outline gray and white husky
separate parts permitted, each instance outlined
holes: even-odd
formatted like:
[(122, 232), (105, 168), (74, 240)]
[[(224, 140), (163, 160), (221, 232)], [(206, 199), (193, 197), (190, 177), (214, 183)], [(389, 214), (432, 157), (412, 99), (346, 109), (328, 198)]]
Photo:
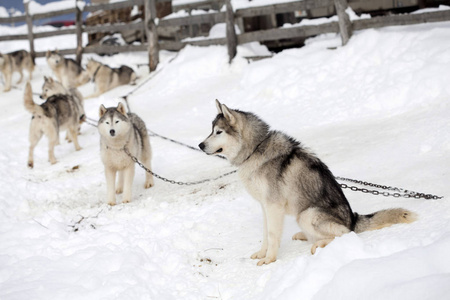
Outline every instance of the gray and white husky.
[(86, 71), (89, 75), (91, 79), (95, 84), (95, 93), (87, 97), (88, 98), (96, 97), (118, 86), (122, 85), (131, 84), (135, 84), (137, 77), (135, 72), (130, 67), (123, 65), (118, 68), (112, 68), (92, 59), (87, 62)]
[(13, 72), (19, 72), (20, 77), (17, 83), (21, 82), (23, 78), (23, 69), (27, 69), (29, 73), (29, 81), (32, 77), (32, 73), (34, 69), (35, 65), (34, 61), (29, 52), (24, 50), (20, 50), (5, 54), (0, 54), (0, 70), (3, 74), (5, 79), (5, 84), (4, 91), (6, 92), (11, 89), (11, 84)]
[(48, 152), (50, 164), (57, 163), (54, 153), (54, 148), (59, 142), (59, 134), (60, 130), (66, 130), (70, 139), (74, 144), (76, 151), (80, 150), (81, 148), (78, 142), (78, 134), (79, 118), (80, 114), (78, 106), (76, 102), (72, 96), (59, 94), (51, 96), (43, 103), (39, 105), (34, 102), (32, 96), (32, 89), (29, 81), (26, 85), (24, 96), (24, 104), (26, 109), (32, 114), (32, 118), (30, 126), (29, 137), (30, 144), (28, 160), (28, 166), (33, 169), (34, 163), (33, 157), (34, 149), (44, 134), (48, 138), (49, 148)]
[(80, 86), (89, 82), (89, 76), (83, 68), (76, 61), (72, 59), (66, 58), (58, 52), (58, 50), (53, 51), (47, 51), (46, 56), (47, 63), (50, 67), (55, 75), (58, 81), (62, 83), (64, 87), (69, 88), (74, 88)]
[(416, 220), (416, 213), (400, 208), (383, 210), (367, 215), (360, 215), (353, 212), (340, 186), (331, 172), (323, 162), (291, 137), (278, 131), (270, 130), (268, 125), (254, 114), (232, 109), (216, 100), (218, 114), (213, 122), (212, 132), (199, 146), (207, 155), (218, 154), (225, 156), (233, 165), (238, 166), (238, 173), (248, 192), (261, 204), (264, 220), (264, 232), (261, 250), (252, 255), (251, 259), (260, 259), (258, 265), (268, 264), (275, 261), (277, 257), (285, 214), (294, 215), (301, 230), (293, 236), (294, 240), (306, 240), (313, 243), (310, 253), (315, 254), (317, 247), (324, 247), (336, 238), (351, 231), (358, 233), (365, 231), (378, 229), (399, 223), (410, 223)]
[[(131, 158), (125, 153), (125, 148), (135, 157), (143, 163), (145, 167), (151, 170), (151, 150), (149, 138), (145, 124), (135, 113), (127, 113), (123, 104), (119, 103), (117, 107), (110, 107), (100, 106), (99, 115), (98, 130), (100, 134), (100, 144), (101, 158), (105, 168), (105, 172), (107, 187), (107, 201), (111, 206), (116, 204), (115, 194), (121, 194), (123, 191), (123, 203), (131, 202), (131, 193), (135, 170), (135, 164)], [(151, 188), (154, 184), (152, 175), (146, 172), (146, 176), (144, 188)], [(116, 187), (116, 174), (118, 173), (118, 181)]]
[(60, 94), (65, 95), (69, 95), (73, 97), (78, 106), (80, 115), (79, 119), (80, 123), (84, 122), (86, 117), (84, 107), (84, 100), (82, 94), (75, 88), (65, 88), (61, 82), (55, 80), (51, 77), (44, 76), (44, 83), (42, 87), (42, 92), (40, 96), (41, 99), (46, 99), (52, 96)]

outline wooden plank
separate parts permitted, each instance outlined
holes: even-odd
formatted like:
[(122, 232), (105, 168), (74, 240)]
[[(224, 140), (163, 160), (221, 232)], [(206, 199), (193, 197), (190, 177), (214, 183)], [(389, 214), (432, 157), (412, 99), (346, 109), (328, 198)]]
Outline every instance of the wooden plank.
[(92, 5), (86, 5), (84, 8), (84, 12), (92, 12), (100, 10), (111, 10), (124, 8), (131, 7), (137, 5), (139, 6), (144, 5), (145, 0), (129, 0), (127, 1), (123, 1), (119, 2), (102, 4)]
[(235, 15), (236, 18), (245, 17), (250, 17), (275, 14), (291, 12), (299, 10), (307, 10), (327, 6), (334, 5), (333, 0), (302, 0), (304, 1), (299, 1), (283, 3), (253, 7), (240, 9), (236, 10)]
[(83, 23), (83, 19), (82, 12), (77, 5), (76, 14), (76, 38), (77, 42), (76, 57), (76, 63), (81, 64), (83, 49), (82, 41), (82, 37), (83, 27), (82, 29)]
[(50, 18), (57, 16), (69, 14), (75, 14), (76, 12), (76, 8), (74, 7), (72, 8), (57, 11), (53, 11), (49, 12), (34, 14), (32, 15), (32, 19), (35, 20), (41, 19)]
[(33, 22), (32, 17), (29, 12), (29, 2), (25, 2), (27, 3), (24, 3), (26, 18), (27, 27), (28, 33), (28, 38), (30, 47), (29, 51), (33, 61), (33, 63), (36, 56), (36, 55), (34, 47), (33, 28)]
[(296, 38), (304, 38), (320, 34), (329, 33), (339, 33), (339, 27), (338, 22), (325, 23), (327, 24), (304, 26), (300, 26), (284, 28), (280, 28), (265, 30), (256, 31), (245, 33), (238, 35), (238, 44), (242, 44), (251, 42), (256, 41), (267, 41), (283, 39)]
[(227, 46), (229, 58), (229, 61), (230, 65), (237, 52), (237, 39), (235, 29), (235, 22), (233, 10), (231, 3), (231, 0), (226, 0), (226, 28)]
[(55, 36), (63, 35), (74, 34), (76, 33), (76, 28), (70, 28), (66, 29), (62, 29), (50, 31), (47, 31), (38, 33), (34, 33), (33, 35), (35, 39), (48, 37)]
[(204, 39), (200, 40), (188, 41), (181, 42), (177, 41), (161, 41), (160, 44), (160, 49), (165, 50), (174, 51), (178, 51), (185, 47), (187, 45), (202, 46), (221, 45), (225, 45), (227, 44), (227, 40), (224, 36), (224, 38)]
[(11, 23), (26, 22), (26, 16), (24, 15), (20, 15), (22, 16), (5, 17), (0, 18), (0, 24), (5, 23)]
[(442, 11), (430, 12), (426, 13), (416, 14), (405, 14), (399, 15), (381, 16), (368, 19), (357, 20), (353, 21), (353, 30), (360, 30), (372, 28), (377, 28), (389, 26), (393, 26), (410, 25), (424, 23), (439, 22), (450, 21), (450, 10), (444, 10)]
[(145, 0), (145, 23), (147, 24), (147, 28), (146, 32), (147, 36), (149, 63), (149, 68), (150, 72), (155, 71), (159, 62), (159, 48), (157, 28), (155, 22), (156, 14), (157, 16), (156, 9), (156, 0)]
[(352, 23), (351, 23), (348, 15), (345, 11), (348, 7), (347, 0), (334, 0), (335, 5), (337, 14), (338, 15), (340, 32), (342, 42), (342, 46), (345, 46), (348, 42), (352, 34)]
[(90, 34), (92, 33), (103, 32), (115, 32), (123, 30), (143, 29), (142, 28), (142, 22), (137, 22), (139, 23), (124, 23), (107, 25), (103, 24), (102, 25), (90, 26), (85, 26), (83, 27), (83, 31)]
[(0, 36), (0, 41), (4, 41), (19, 40), (28, 40), (28, 34), (22, 34), (18, 35), (8, 35)]
[(196, 15), (194, 15), (183, 17), (164, 19), (159, 20), (158, 26), (185, 26), (194, 24), (211, 23), (221, 23), (225, 22), (226, 16), (225, 18), (226, 12), (219, 12), (217, 13), (211, 13)]
[[(129, 52), (146, 51), (147, 47), (144, 43), (144, 45), (129, 45), (111, 46), (103, 45), (89, 46), (85, 47), (83, 53), (101, 53), (110, 54), (120, 52)], [(77, 48), (71, 49), (59, 49), (58, 52), (63, 55), (72, 55), (76, 54)], [(46, 51), (36, 52), (36, 57), (46, 57)]]

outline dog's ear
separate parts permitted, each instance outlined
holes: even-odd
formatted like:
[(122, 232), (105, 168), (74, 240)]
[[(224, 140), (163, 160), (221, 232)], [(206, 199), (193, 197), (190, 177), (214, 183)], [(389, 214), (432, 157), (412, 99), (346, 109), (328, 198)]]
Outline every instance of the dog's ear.
[(230, 125), (234, 125), (236, 122), (236, 118), (233, 111), (229, 109), (226, 105), (222, 104), (221, 103), (221, 108), (224, 116), (226, 120), (227, 120)]
[(54, 81), (52, 77), (49, 77), (48, 80), (49, 83), (53, 83)]
[(48, 80), (48, 79), (45, 75), (44, 77), (44, 81), (47, 82)]
[(125, 107), (122, 102), (119, 102), (117, 108), (116, 108), (118, 112), (119, 112), (125, 116), (127, 116), (126, 110)]
[(102, 103), (99, 109), (99, 116), (100, 118), (104, 116), (103, 115), (106, 113), (107, 109), (106, 108)]
[(218, 114), (222, 114), (223, 112), (222, 113), (221, 103), (216, 99), (215, 101), (218, 112)]

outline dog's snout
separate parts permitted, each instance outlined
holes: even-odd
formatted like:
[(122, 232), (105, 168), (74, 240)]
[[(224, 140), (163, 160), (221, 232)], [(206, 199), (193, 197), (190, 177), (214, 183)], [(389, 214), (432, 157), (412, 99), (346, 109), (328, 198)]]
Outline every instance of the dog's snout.
[(115, 130), (113, 129), (110, 130), (110, 135), (113, 136), (115, 136)]
[(41, 94), (40, 97), (39, 95), (40, 99), (44, 99), (44, 98)]
[(199, 144), (199, 147), (203, 152), (205, 148), (205, 145), (203, 142)]

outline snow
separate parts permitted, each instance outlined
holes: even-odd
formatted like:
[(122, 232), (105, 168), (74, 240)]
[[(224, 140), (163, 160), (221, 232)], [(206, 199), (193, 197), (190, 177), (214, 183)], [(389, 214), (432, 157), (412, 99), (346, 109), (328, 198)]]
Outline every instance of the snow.
[(31, 1), (27, 0), (23, 3), (28, 2), (29, 4), (29, 10), (30, 14), (35, 14), (44, 13), (63, 10), (73, 8), (77, 6), (82, 10), (83, 9), (85, 4), (86, 4), (84, 1), (66, 0), (55, 1), (44, 4), (41, 4), (35, 1), (31, 0)]
[[(84, 124), (79, 140), (83, 149), (77, 152), (61, 135), (61, 144), (56, 149), (57, 165), (48, 164), (46, 138), (35, 149), (35, 169), (27, 169), (29, 113), (23, 107), (23, 82), (7, 93), (1, 92), (0, 172), (2, 192), (0, 196), (0, 299), (331, 299), (445, 299), (450, 291), (450, 201), (449, 173), (450, 133), (449, 129), (450, 97), (450, 22), (360, 31), (356, 32), (345, 47), (340, 47), (340, 36), (330, 34), (308, 39), (304, 48), (286, 50), (267, 59), (249, 63), (244, 57), (261, 52), (263, 46), (246, 45), (239, 47), (237, 56), (229, 66), (226, 46), (187, 47), (178, 53), (161, 51), (161, 63), (151, 79), (128, 98), (131, 110), (138, 113), (152, 131), (194, 146), (209, 135), (216, 112), (214, 100), (218, 99), (230, 107), (256, 113), (273, 127), (294, 136), (316, 153), (336, 175), (445, 196), (439, 200), (389, 198), (344, 190), (354, 210), (362, 214), (393, 207), (403, 207), (418, 213), (419, 221), (406, 225), (396, 225), (376, 231), (344, 235), (311, 256), (311, 243), (290, 240), (299, 229), (293, 217), (287, 217), (277, 262), (259, 268), (249, 255), (259, 249), (262, 235), (262, 218), (259, 204), (249, 196), (235, 175), (197, 186), (175, 186), (156, 179), (153, 189), (143, 190), (144, 172), (138, 168), (133, 186), (133, 201), (111, 207), (105, 204), (106, 185), (99, 150), (99, 135), (94, 127)], [(234, 169), (227, 162), (152, 136), (153, 170), (160, 175), (179, 181), (193, 181), (216, 177)], [(139, 84), (149, 77), (146, 68), (137, 66), (147, 62), (147, 54), (142, 52), (107, 56), (83, 55), (83, 63), (93, 57), (114, 67), (126, 62), (140, 74)], [(122, 86), (85, 102), (87, 116), (96, 120), (100, 104), (112, 106), (136, 86)], [(33, 91), (39, 93), (45, 76), (52, 74), (44, 59), (39, 57), (32, 81)], [(51, 49), (72, 43), (73, 36), (42, 39), (39, 47)], [(11, 51), (25, 47), (21, 42), (0, 42), (0, 48)], [(90, 82), (79, 90), (86, 96), (94, 91)]]

